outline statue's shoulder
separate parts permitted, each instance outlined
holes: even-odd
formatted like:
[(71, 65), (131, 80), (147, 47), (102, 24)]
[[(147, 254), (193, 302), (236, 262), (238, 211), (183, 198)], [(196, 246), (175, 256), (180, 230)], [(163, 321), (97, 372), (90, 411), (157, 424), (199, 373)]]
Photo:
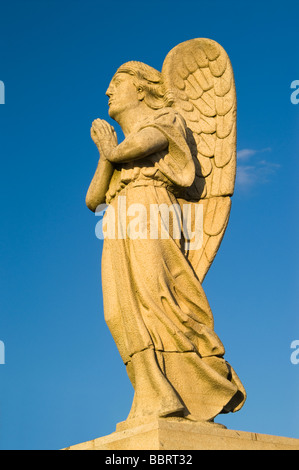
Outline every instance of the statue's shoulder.
[(161, 117), (170, 118), (175, 118), (176, 116), (180, 116), (180, 115), (174, 108), (170, 107), (162, 107), (164, 108), (157, 109), (155, 118), (157, 119)]
[(186, 133), (187, 125), (185, 120), (179, 112), (174, 109), (170, 107), (166, 107), (155, 110), (154, 114), (152, 114), (142, 121), (139, 125), (138, 132), (145, 128), (150, 127), (155, 127), (159, 129), (163, 132), (169, 135), (175, 134), (176, 135), (181, 134), (186, 139)]
[(157, 123), (159, 123), (170, 126), (173, 125), (173, 126), (181, 128), (186, 129), (187, 125), (185, 120), (181, 114), (176, 110), (174, 108), (168, 107), (167, 107), (157, 110), (154, 119)]

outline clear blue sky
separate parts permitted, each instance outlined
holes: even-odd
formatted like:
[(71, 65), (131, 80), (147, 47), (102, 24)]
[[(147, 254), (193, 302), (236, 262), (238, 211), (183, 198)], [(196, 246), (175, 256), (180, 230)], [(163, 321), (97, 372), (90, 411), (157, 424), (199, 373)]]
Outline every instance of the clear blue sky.
[(291, 82), (299, 79), (299, 57), (298, 1), (271, 2), (261, 1), (196, 1), (106, 2), (86, 0), (0, 1), (0, 79), (5, 83), (6, 105), (0, 105), (1, 198), (0, 281), (0, 339), (5, 343), (6, 365), (0, 365), (0, 449), (58, 449), (114, 432), (116, 423), (127, 418), (134, 392), (103, 317), (100, 264), (102, 244), (95, 236), (96, 217), (85, 207), (85, 194), (96, 166), (98, 155), (89, 133), (92, 120), (98, 117), (108, 120), (106, 89), (117, 67), (127, 60), (140, 60), (160, 69), (167, 52), (180, 42), (197, 37), (216, 39), (227, 51), (234, 67), (238, 99), (238, 177), (229, 227), (220, 250), (204, 284), (215, 318), (215, 329), (226, 348), (226, 358), (236, 370), (248, 392), (248, 401), (239, 413), (219, 417), (218, 421), (233, 429), (299, 438), (299, 366), (290, 362), (290, 343), (299, 338), (298, 306), (298, 197), (299, 105), (290, 103)]

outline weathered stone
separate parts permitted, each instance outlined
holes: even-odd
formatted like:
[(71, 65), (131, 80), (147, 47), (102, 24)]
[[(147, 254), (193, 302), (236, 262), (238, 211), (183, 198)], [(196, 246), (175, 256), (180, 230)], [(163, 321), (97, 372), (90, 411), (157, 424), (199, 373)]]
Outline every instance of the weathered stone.
[(116, 431), (116, 432), (109, 435), (80, 444), (69, 447), (65, 450), (171, 450), (177, 451), (182, 450), (299, 450), (299, 439), (283, 437), (224, 429), (212, 424), (204, 424), (171, 420), (167, 419), (158, 419), (154, 421), (134, 427)]
[(102, 261), (102, 277), (105, 318), (122, 358), (136, 394), (127, 420), (176, 416), (200, 422), (213, 420), (218, 414), (238, 411), (245, 402), (246, 392), (234, 369), (224, 359), (225, 350), (214, 330), (213, 316), (202, 286), (202, 282), (217, 253), (229, 220), (236, 170), (236, 93), (232, 68), (227, 54), (219, 44), (209, 39), (194, 39), (180, 44), (170, 51), (165, 59), (161, 73), (146, 64), (132, 61), (122, 65), (113, 77), (106, 93), (109, 98), (109, 116), (121, 126), (126, 138), (119, 144), (114, 128), (106, 121), (97, 118), (92, 124), (91, 135), (100, 153), (99, 164), (86, 196), (86, 204), (93, 212), (100, 204), (110, 204), (103, 221), (106, 229)]

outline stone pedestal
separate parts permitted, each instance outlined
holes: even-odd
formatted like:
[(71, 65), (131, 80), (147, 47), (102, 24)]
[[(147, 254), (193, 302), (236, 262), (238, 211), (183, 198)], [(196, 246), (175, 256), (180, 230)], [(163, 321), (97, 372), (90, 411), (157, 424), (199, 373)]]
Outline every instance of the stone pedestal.
[(65, 450), (170, 450), (286, 450), (299, 450), (299, 439), (289, 438), (241, 431), (229, 430), (220, 425), (214, 424), (205, 424), (172, 418), (162, 419), (140, 423), (132, 423), (134, 427), (129, 427), (127, 423), (119, 423), (115, 432), (109, 435), (95, 439), (91, 441), (69, 447)]

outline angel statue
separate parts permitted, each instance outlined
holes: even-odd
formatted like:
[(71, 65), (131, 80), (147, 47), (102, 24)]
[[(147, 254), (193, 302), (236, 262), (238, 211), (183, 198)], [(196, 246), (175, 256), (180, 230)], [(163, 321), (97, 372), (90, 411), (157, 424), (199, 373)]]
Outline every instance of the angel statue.
[[(92, 124), (91, 136), (100, 153), (99, 162), (86, 196), (86, 204), (91, 211), (96, 212), (98, 206), (104, 204), (108, 207), (104, 219), (113, 213), (117, 228), (106, 232), (115, 236), (105, 236), (102, 257), (102, 283), (105, 320), (116, 344), (135, 392), (131, 409), (126, 422), (132, 423), (139, 419), (173, 417), (208, 423), (212, 423), (218, 414), (238, 411), (245, 403), (246, 393), (236, 373), (224, 358), (225, 350), (214, 330), (213, 315), (202, 286), (203, 281), (215, 257), (228, 223), (236, 173), (236, 94), (232, 67), (227, 54), (219, 44), (209, 39), (198, 38), (181, 43), (173, 48), (165, 58), (161, 72), (141, 62), (130, 61), (118, 68), (106, 92), (109, 99), (109, 116), (119, 124), (124, 134), (122, 142), (118, 143), (116, 132), (108, 122), (97, 118)], [(184, 206), (190, 208), (189, 214), (195, 214), (195, 209), (200, 207), (202, 211), (202, 240), (197, 249), (191, 249), (181, 220), (180, 237), (172, 235), (176, 217), (173, 210), (169, 210), (168, 231), (170, 236), (152, 236), (151, 220), (154, 208), (176, 208)], [(139, 237), (123, 223), (124, 216), (131, 221), (137, 206), (148, 218), (138, 219), (143, 228)], [(165, 217), (158, 211), (160, 224), (165, 228)]]

